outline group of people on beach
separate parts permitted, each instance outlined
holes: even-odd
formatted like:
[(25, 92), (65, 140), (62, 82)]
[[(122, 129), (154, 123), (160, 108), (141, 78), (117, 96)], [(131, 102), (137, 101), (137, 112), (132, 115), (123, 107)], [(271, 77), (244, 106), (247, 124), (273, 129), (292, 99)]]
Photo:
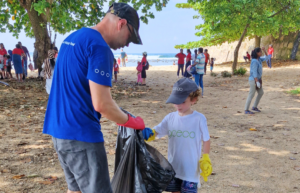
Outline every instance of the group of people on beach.
[[(178, 80), (180, 77), (180, 71), (181, 73), (181, 77), (192, 78), (193, 75), (195, 82), (199, 88), (200, 87), (202, 90), (202, 98), (203, 96), (204, 91), (203, 80), (203, 75), (206, 75), (207, 70), (207, 66), (209, 63), (210, 67), (210, 71), (212, 72), (213, 70), (215, 58), (210, 57), (210, 54), (209, 54), (207, 49), (204, 50), (203, 48), (197, 48), (199, 49), (195, 49), (193, 54), (192, 54), (190, 49), (187, 49), (187, 55), (183, 53), (183, 49), (180, 49), (180, 53), (176, 54), (175, 57), (178, 58), (178, 67), (177, 74)], [(196, 71), (196, 72), (192, 74), (189, 69), (192, 67), (195, 67)]]
[[(37, 65), (38, 52), (37, 49), (34, 50), (33, 55), (33, 60), (34, 66), (31, 62), (31, 57), (29, 52), (26, 46), (23, 46), (21, 42), (18, 42), (13, 50), (9, 50), (7, 51), (3, 43), (0, 43), (0, 79), (15, 79), (19, 82), (23, 82), (26, 78), (28, 74), (28, 67), (30, 70), (34, 70), (38, 68)], [(55, 64), (55, 58), (57, 57), (58, 51), (57, 47), (54, 46), (54, 44), (51, 44), (50, 48), (48, 51), (48, 55), (47, 59), (51, 65), (52, 66), (56, 65)], [(15, 72), (15, 76), (14, 78), (11, 71), (13, 68)], [(45, 73), (50, 70), (45, 69), (44, 71)], [(28, 65), (28, 58), (30, 63)], [(40, 73), (39, 71), (39, 75), (40, 77)]]
[(23, 81), (27, 76), (28, 61), (27, 57), (29, 57), (29, 61), (31, 62), (30, 54), (29, 53), (28, 49), (24, 46), (23, 46), (21, 42), (18, 42), (13, 50), (9, 50), (7, 51), (3, 43), (0, 43), (0, 71), (1, 79), (9, 79), (13, 78), (11, 71), (13, 65), (15, 71), (16, 77), (19, 82), (23, 82)]

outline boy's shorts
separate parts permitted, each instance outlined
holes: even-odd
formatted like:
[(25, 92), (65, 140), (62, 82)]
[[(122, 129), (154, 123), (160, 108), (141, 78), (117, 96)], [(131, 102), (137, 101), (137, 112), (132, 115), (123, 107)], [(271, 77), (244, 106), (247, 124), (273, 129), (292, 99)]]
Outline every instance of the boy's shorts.
[(112, 193), (110, 182), (107, 159), (104, 143), (89, 143), (80, 141), (59, 139), (52, 137), (54, 147), (58, 155), (59, 160), (64, 172), (67, 184), (68, 184), (68, 189), (72, 191), (78, 191), (90, 193)]
[(118, 71), (114, 71), (114, 74), (118, 74)]
[(210, 66), (210, 70), (212, 71), (213, 70), (213, 66)]
[(186, 181), (176, 178), (174, 178), (170, 183), (166, 189), (165, 191), (169, 192), (173, 192), (188, 193), (197, 193), (197, 189), (198, 183)]

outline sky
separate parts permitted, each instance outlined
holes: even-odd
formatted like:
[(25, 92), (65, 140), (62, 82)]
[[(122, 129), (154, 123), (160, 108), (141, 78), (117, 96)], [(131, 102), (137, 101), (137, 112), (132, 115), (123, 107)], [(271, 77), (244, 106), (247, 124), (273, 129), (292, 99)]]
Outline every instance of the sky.
[[(145, 51), (149, 53), (176, 53), (180, 51), (173, 47), (179, 44), (184, 44), (190, 41), (195, 41), (199, 40), (199, 37), (195, 36), (196, 31), (195, 26), (203, 22), (201, 19), (193, 19), (193, 15), (198, 13), (192, 9), (179, 9), (175, 7), (176, 3), (182, 3), (187, 1), (181, 0), (170, 0), (168, 4), (164, 7), (162, 11), (158, 12), (153, 7), (151, 11), (155, 14), (155, 19), (149, 19), (147, 25), (141, 22), (139, 31), (143, 44), (144, 45), (135, 45), (131, 43), (129, 46), (124, 48), (124, 51), (128, 53), (142, 53)], [(34, 39), (26, 37), (24, 32), (19, 34), (19, 39), (14, 38), (11, 33), (7, 32), (5, 33), (1, 33), (0, 42), (2, 42), (7, 50), (9, 49), (13, 49), (18, 41), (21, 41), (23, 45), (28, 48), (29, 52), (33, 52), (34, 48), (33, 45), (35, 41)], [(58, 48), (59, 48), (64, 39), (72, 32), (65, 34), (57, 34), (56, 44)], [(113, 53), (120, 53), (120, 50), (117, 50)], [(52, 32), (52, 39), (54, 35)], [(108, 8), (108, 4), (106, 7)]]

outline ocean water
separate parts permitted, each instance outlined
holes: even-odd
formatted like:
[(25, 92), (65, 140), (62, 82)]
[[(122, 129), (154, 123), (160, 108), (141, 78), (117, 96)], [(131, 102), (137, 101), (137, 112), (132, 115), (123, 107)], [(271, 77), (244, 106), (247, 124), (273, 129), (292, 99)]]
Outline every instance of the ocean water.
[[(168, 66), (173, 65), (173, 63), (174, 61), (176, 65), (178, 60), (179, 59), (175, 58), (176, 53), (148, 53), (147, 58), (148, 61), (151, 66)], [(142, 53), (127, 53), (128, 61), (126, 64), (127, 67), (133, 67), (137, 66), (137, 62), (142, 60)], [(120, 53), (114, 53), (115, 60), (116, 58), (117, 60), (119, 56), (120, 58)], [(30, 55), (32, 59), (33, 57), (33, 52), (30, 52)]]
[[(148, 61), (151, 66), (168, 66), (173, 65), (173, 63), (174, 61), (176, 65), (177, 63), (178, 58), (175, 58), (176, 53), (148, 53), (147, 58)], [(137, 66), (137, 62), (139, 62), (141, 61), (143, 56), (142, 53), (127, 53), (128, 61), (126, 64), (127, 67)], [(117, 58), (121, 56), (120, 55), (119, 53), (115, 54), (117, 53), (114, 54), (115, 59), (119, 59)]]

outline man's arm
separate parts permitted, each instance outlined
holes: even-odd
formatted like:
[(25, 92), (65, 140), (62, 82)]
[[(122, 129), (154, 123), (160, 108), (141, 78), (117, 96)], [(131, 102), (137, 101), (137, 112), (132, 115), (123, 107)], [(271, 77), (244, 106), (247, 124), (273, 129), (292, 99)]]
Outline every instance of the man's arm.
[(30, 62), (31, 60), (31, 58), (28, 50), (26, 46), (25, 49), (25, 55), (28, 55), (29, 59)]
[(112, 121), (121, 124), (125, 124), (128, 120), (128, 115), (121, 111), (117, 104), (115, 102), (112, 98), (110, 90), (110, 87), (101, 85), (89, 80), (90, 90), (91, 92), (92, 102), (95, 110), (103, 115), (103, 116)]

